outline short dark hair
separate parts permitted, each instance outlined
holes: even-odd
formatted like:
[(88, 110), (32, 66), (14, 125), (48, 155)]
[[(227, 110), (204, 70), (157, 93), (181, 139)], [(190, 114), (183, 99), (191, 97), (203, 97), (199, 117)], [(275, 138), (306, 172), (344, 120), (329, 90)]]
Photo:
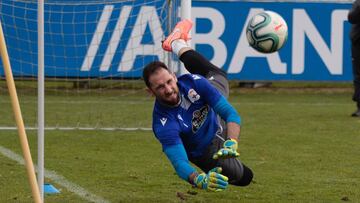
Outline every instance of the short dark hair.
[(150, 87), (149, 77), (158, 70), (162, 68), (168, 71), (169, 71), (167, 65), (162, 62), (158, 61), (154, 61), (146, 65), (143, 71), (143, 78), (145, 83), (147, 87)]

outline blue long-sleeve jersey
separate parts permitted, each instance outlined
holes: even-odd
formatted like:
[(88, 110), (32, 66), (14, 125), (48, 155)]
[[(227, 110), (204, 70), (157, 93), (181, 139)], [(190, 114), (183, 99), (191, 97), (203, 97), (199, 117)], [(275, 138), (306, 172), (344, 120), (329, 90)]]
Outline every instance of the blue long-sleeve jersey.
[[(218, 90), (213, 87), (205, 78), (199, 75), (190, 74), (186, 74), (178, 78), (178, 84), (181, 101), (179, 105), (175, 107), (170, 107), (163, 105), (156, 100), (153, 112), (153, 130), (156, 137), (162, 145), (163, 149), (180, 177), (187, 180), (188, 175), (195, 171), (188, 162), (188, 157), (199, 157), (209, 145), (214, 137), (219, 127), (217, 116), (218, 113), (224, 120), (240, 123), (240, 118), (236, 112), (221, 94)], [(217, 110), (216, 114), (214, 110)]]

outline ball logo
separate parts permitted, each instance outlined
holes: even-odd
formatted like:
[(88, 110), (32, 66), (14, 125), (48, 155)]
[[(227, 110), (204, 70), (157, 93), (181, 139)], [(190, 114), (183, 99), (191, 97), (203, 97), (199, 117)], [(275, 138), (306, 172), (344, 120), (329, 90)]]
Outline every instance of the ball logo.
[(275, 31), (279, 30), (284, 24), (279, 24), (281, 25), (277, 25), (275, 28)]

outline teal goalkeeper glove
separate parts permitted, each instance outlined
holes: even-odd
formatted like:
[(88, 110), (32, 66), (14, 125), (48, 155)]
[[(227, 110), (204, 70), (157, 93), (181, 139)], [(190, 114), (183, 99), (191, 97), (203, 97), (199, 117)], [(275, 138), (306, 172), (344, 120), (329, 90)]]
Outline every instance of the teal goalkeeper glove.
[(194, 178), (194, 185), (199, 188), (217, 192), (220, 191), (222, 191), (227, 188), (228, 184), (228, 178), (225, 176), (221, 174), (222, 168), (220, 167), (216, 167), (208, 172), (207, 174), (203, 173), (202, 173), (198, 175)]
[(231, 140), (226, 140), (223, 145), (223, 148), (222, 148), (217, 152), (213, 155), (213, 159), (226, 158), (231, 158), (238, 157), (240, 155), (237, 151), (238, 145), (237, 141), (234, 139), (229, 139)]

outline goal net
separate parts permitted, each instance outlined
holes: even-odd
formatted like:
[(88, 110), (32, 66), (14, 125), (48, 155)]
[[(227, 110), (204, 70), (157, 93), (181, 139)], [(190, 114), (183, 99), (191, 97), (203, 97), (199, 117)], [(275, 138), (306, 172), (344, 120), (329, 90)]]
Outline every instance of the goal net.
[[(152, 99), (145, 97), (144, 85), (141, 79), (143, 66), (153, 60), (160, 60), (171, 64), (171, 67), (177, 67), (174, 57), (164, 52), (161, 48), (161, 42), (179, 19), (180, 0), (47, 0), (44, 4), (44, 24), (45, 102), (45, 128), (68, 129), (80, 128), (89, 129), (136, 129), (143, 128), (147, 129), (151, 127), (151, 111), (145, 110), (152, 106)], [(37, 0), (0, 0), (0, 20), (2, 24), (13, 73), (15, 78), (25, 123), (28, 129), (37, 127), (37, 74), (38, 70), (37, 25)], [(2, 65), (0, 65), (0, 128), (5, 129), (15, 128), (11, 111)]]

